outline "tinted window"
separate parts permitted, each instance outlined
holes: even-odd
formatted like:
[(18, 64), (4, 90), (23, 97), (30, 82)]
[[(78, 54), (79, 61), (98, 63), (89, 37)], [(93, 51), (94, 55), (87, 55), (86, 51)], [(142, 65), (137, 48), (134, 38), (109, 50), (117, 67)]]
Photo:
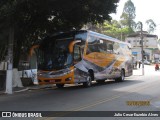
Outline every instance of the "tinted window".
[(75, 45), (74, 48), (74, 63), (79, 62), (81, 59), (81, 50), (79, 46), (77, 45)]
[(121, 48), (120, 53), (123, 55), (131, 55), (131, 52), (127, 44), (120, 43), (120, 50)]
[(115, 54), (119, 54), (120, 52), (120, 50), (119, 43), (114, 42), (113, 47), (114, 52)]
[(100, 42), (97, 40), (99, 39), (93, 36), (89, 36), (88, 38), (88, 42), (87, 53), (85, 54), (89, 54), (93, 52), (99, 52), (98, 46), (98, 42)]
[(88, 41), (87, 55), (88, 54), (94, 52), (98, 52), (109, 53), (113, 53), (114, 51), (114, 46), (113, 48), (114, 42), (107, 40), (103, 40), (105, 39), (98, 38), (94, 36), (89, 36)]

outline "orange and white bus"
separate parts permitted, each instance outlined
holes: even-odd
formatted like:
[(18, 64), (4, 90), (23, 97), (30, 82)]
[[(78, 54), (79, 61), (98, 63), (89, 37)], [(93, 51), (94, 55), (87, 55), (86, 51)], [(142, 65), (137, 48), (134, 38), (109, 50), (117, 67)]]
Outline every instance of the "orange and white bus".
[(38, 73), (37, 76), (39, 84), (56, 84), (57, 88), (62, 88), (66, 84), (71, 84), (82, 83), (84, 86), (89, 87), (92, 85), (92, 81), (97, 81), (98, 83), (102, 83), (108, 79), (115, 79), (115, 81), (122, 81), (128, 76), (132, 76), (132, 56), (130, 48), (130, 44), (123, 42), (111, 37), (91, 31), (85, 30), (81, 30), (79, 31), (74, 31), (62, 33), (47, 37), (38, 45), (33, 46), (31, 49), (31, 55), (35, 51), (37, 58)]

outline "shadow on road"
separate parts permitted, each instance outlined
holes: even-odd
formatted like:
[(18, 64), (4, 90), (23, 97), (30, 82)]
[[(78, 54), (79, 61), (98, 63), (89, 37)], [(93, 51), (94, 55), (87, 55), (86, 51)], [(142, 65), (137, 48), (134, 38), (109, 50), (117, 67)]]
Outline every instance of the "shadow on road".
[(88, 88), (85, 88), (82, 84), (76, 85), (67, 85), (63, 88), (59, 89), (60, 88), (53, 89), (56, 90), (64, 91), (73, 90), (88, 89), (95, 89), (93, 88), (99, 89), (97, 88), (102, 89), (102, 87), (105, 88), (107, 87), (111, 89), (116, 88), (120, 88), (133, 85), (136, 84), (138, 84), (143, 82), (145, 81), (139, 80), (126, 80), (122, 82), (116, 82), (113, 80), (107, 80), (103, 83), (98, 83), (94, 81), (93, 83), (92, 81), (92, 86)]

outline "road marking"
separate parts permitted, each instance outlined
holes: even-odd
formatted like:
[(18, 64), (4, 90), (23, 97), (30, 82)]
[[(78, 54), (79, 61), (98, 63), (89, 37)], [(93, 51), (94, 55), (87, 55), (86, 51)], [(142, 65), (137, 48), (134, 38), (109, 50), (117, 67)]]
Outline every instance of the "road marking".
[[(134, 89), (132, 89), (127, 91), (128, 93), (123, 94), (119, 95), (115, 95), (110, 98), (105, 98), (95, 102), (96, 103), (92, 103), (78, 108), (70, 110), (71, 111), (77, 111), (85, 109), (91, 107), (95, 106), (99, 104), (113, 100), (121, 97), (125, 95), (132, 94), (132, 93), (140, 91), (150, 87), (151, 86), (153, 85), (151, 83), (150, 85), (137, 89), (132, 90)], [(154, 82), (154, 84), (155, 84), (155, 83)], [(157, 84), (157, 83), (156, 82), (156, 84)]]
[[(127, 95), (132, 94), (132, 93), (144, 90), (150, 87), (155, 87), (153, 85), (157, 84), (157, 82), (156, 82), (154, 83), (153, 83), (143, 87), (135, 89), (136, 88), (133, 88), (127, 91), (129, 93), (125, 93), (120, 95), (115, 95), (109, 98), (105, 98), (94, 102), (90, 104), (86, 104), (86, 105), (71, 109), (72, 110), (67, 110), (70, 111), (72, 112), (64, 113), (65, 114), (61, 113), (60, 114), (59, 112), (60, 117), (62, 117), (66, 115), (66, 114), (71, 113), (75, 111), (78, 111), (86, 109), (97, 105), (100, 104), (113, 100), (121, 97)], [(37, 120), (52, 120), (58, 117), (50, 117), (48, 118), (41, 118)], [(58, 113), (56, 114), (57, 116), (58, 114)]]

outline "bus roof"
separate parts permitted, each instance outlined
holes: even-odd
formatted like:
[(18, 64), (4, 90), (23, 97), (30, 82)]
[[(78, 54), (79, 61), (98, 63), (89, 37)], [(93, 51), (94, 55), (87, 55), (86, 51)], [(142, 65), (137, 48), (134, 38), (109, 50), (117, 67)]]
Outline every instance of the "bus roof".
[(88, 33), (94, 36), (100, 37), (100, 38), (109, 40), (115, 42), (121, 43), (129, 45), (129, 43), (121, 41), (120, 40), (106, 35), (95, 32), (89, 30), (85, 30), (89, 32)]
[(120, 39), (115, 38), (102, 34), (89, 30), (73, 30), (75, 31), (62, 32), (51, 35), (53, 36), (51, 37), (56, 36), (68, 34), (73, 34), (74, 35), (78, 33), (85, 33), (89, 34), (93, 36), (96, 36), (100, 38), (109, 40), (115, 42), (122, 43), (123, 44), (127, 44), (131, 49), (131, 45), (129, 43), (118, 40)]

